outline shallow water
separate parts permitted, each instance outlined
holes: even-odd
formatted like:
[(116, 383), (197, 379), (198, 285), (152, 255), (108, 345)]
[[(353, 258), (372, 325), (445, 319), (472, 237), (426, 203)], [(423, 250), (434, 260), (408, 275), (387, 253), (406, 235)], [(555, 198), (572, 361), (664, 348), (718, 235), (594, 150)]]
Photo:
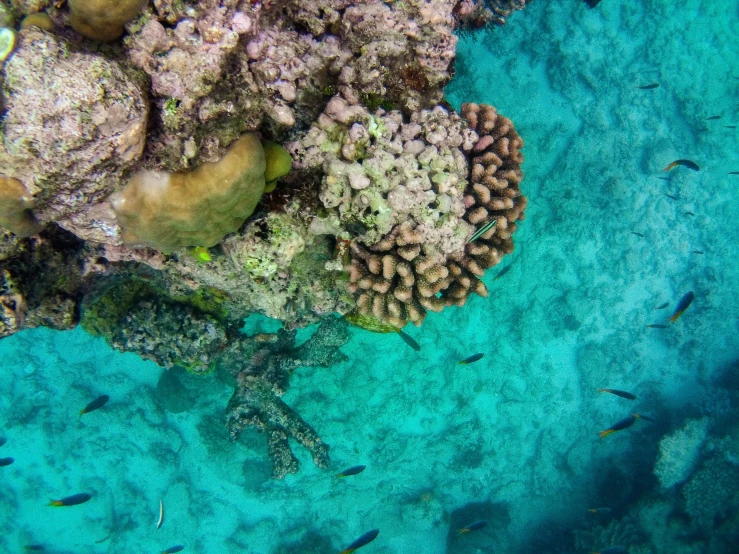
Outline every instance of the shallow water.
[[(429, 315), (421, 328), (407, 329), (423, 348), (416, 354), (395, 335), (374, 335), (356, 328), (344, 350), (350, 361), (327, 369), (305, 368), (296, 371), (285, 399), (331, 445), (332, 469), (319, 470), (299, 446), (300, 472), (281, 481), (270, 481), (263, 436), (247, 431), (238, 443), (229, 443), (222, 416), (231, 391), (216, 379), (179, 375), (160, 381), (162, 369), (131, 354), (119, 354), (83, 331), (28, 330), (0, 341), (3, 377), (0, 383), (0, 457), (14, 456), (15, 464), (0, 468), (0, 549), (11, 553), (30, 543), (43, 543), (51, 553), (156, 552), (179, 542), (190, 552), (317, 553), (338, 551), (370, 528), (380, 528), (380, 536), (361, 552), (396, 553), (584, 552), (621, 544), (631, 552), (732, 552), (719, 537), (738, 537), (739, 496), (729, 497), (719, 519), (699, 521), (681, 485), (663, 491), (652, 472), (661, 438), (693, 419), (708, 417), (712, 423), (694, 471), (709, 467), (714, 451), (738, 449), (737, 383), (726, 377), (739, 369), (738, 175), (737, 130), (726, 127), (739, 124), (739, 9), (734, 2), (603, 1), (592, 11), (581, 2), (536, 2), (503, 27), (464, 36), (459, 44), (455, 78), (446, 91), (456, 109), (463, 101), (488, 102), (513, 121), (526, 144), (523, 188), (530, 205), (515, 237), (516, 251), (486, 275), (489, 298), (472, 297), (465, 308)], [(597, 434), (633, 411), (655, 417), (600, 440)], [(93, 500), (75, 508), (49, 509), (47, 500), (78, 492), (93, 492)], [(692, 289), (697, 299), (676, 323), (666, 322), (680, 297)], [(78, 410), (101, 393), (112, 397), (104, 408), (78, 419)], [(661, 170), (679, 157), (695, 161), (701, 170)], [(247, 330), (266, 332), (276, 324), (256, 316), (247, 320)], [(629, 390), (639, 397), (634, 402), (596, 391), (603, 387)], [(367, 464), (365, 473), (337, 480), (332, 475), (355, 464)], [(489, 522), (485, 529), (457, 536), (457, 529), (482, 518)], [(466, 366), (455, 363), (474, 352), (486, 353), (481, 361)], [(166, 509), (165, 524), (156, 530), (160, 498)], [(586, 512), (602, 505), (612, 509), (608, 516)], [(511, 264), (510, 272), (493, 282), (497, 271)], [(666, 329), (644, 327), (649, 323), (668, 324)]]

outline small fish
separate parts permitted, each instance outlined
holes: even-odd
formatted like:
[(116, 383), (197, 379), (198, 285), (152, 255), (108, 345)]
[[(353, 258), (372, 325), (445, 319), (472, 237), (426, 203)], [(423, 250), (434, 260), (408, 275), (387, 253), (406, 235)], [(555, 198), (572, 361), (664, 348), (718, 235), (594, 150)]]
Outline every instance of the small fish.
[(601, 0), (584, 0), (586, 4), (589, 8), (593, 8), (596, 7)]
[(614, 432), (626, 429), (632, 426), (637, 419), (643, 419), (647, 421), (653, 422), (655, 420), (649, 417), (633, 413), (627, 417), (619, 421), (615, 424), (606, 430), (600, 432), (600, 437), (602, 438)]
[(212, 261), (212, 258), (207, 248), (203, 247), (195, 247), (190, 250), (191, 255), (200, 263), (204, 263)]
[(739, 171), (730, 171), (732, 172), (728, 172), (728, 175), (739, 175)]
[(644, 238), (645, 236), (645, 235), (639, 232), (637, 232), (631, 231), (631, 233), (641, 238)]
[(675, 167), (679, 165), (685, 167), (694, 171), (699, 171), (699, 166), (694, 162), (690, 160), (684, 159), (679, 159), (666, 166), (662, 171), (669, 171)]
[(697, 254), (701, 255), (705, 253), (706, 252), (698, 250), (695, 250), (691, 251), (693, 254)]
[(689, 216), (695, 216), (695, 213), (691, 211), (686, 211), (684, 214), (684, 215)]
[(694, 295), (693, 291), (688, 291), (680, 300), (677, 305), (674, 313), (670, 318), (670, 322), (675, 322), (690, 305), (694, 299)]
[(174, 545), (162, 551), (161, 554), (173, 554), (182, 551), (185, 547), (181, 545)]
[(622, 390), (605, 388), (598, 389), (599, 392), (606, 392), (626, 399), (633, 400), (637, 398), (634, 394)]
[(588, 512), (598, 515), (610, 515), (612, 511), (610, 508), (606, 507), (602, 507), (600, 508), (588, 509)]
[(483, 528), (489, 523), (485, 520), (480, 520), (473, 523), (465, 527), (458, 530), (458, 535), (459, 535)]
[(706, 121), (717, 120), (721, 119), (721, 116), (719, 115), (713, 115), (715, 116), (711, 116), (707, 118), (706, 117)]
[(458, 364), (464, 364), (464, 365), (472, 363), (477, 361), (483, 358), (484, 354), (482, 353), (477, 353), (468, 357), (463, 360), (458, 362)]
[(105, 542), (111, 538), (112, 533), (109, 533), (109, 534), (102, 538), (94, 541), (96, 545), (97, 544), (101, 544)]
[(734, 129), (736, 129), (736, 125), (726, 125), (725, 128)]
[(658, 310), (659, 310), (667, 308), (669, 306), (669, 302), (664, 302), (666, 303), (661, 304), (653, 309)]
[(667, 328), (667, 325), (661, 324), (647, 324), (646, 327), (648, 328), (663, 329)]
[(160, 529), (163, 524), (164, 520), (164, 515), (163, 502), (160, 498), (159, 505), (159, 517), (155, 528)]
[(491, 228), (497, 224), (497, 219), (495, 219), (490, 222), (486, 224), (481, 228), (476, 231), (470, 238), (467, 242), (469, 243), (473, 242), (489, 231)]
[(665, 181), (669, 181), (672, 179), (669, 177), (656, 177), (659, 179)]
[(665, 193), (665, 196), (676, 201), (677, 201), (680, 199), (676, 196), (668, 193)]
[(591, 554), (628, 554), (628, 550), (626, 548), (618, 546), (610, 547), (599, 551), (592, 552)]
[(31, 544), (29, 545), (24, 545), (23, 548), (24, 550), (33, 551), (44, 551), (45, 549), (44, 545), (38, 544)]
[(649, 90), (657, 88), (660, 86), (658, 83), (654, 83), (646, 85), (638, 86), (637, 86), (634, 88), (645, 90)]
[(106, 404), (109, 400), (109, 395), (101, 395), (92, 401), (88, 404), (80, 411), (79, 415), (80, 419), (82, 415), (96, 410), (100, 408)]
[(346, 549), (342, 550), (340, 554), (349, 554), (373, 541), (377, 537), (379, 533), (379, 529), (374, 529), (365, 533), (349, 545)]
[(356, 475), (364, 471), (366, 467), (365, 465), (357, 465), (349, 468), (336, 475), (337, 478), (342, 478), (344, 477)]
[(14, 463), (14, 458), (10, 457), (6, 457), (4, 458), (0, 458), (0, 467), (8, 466)]
[(82, 504), (90, 500), (92, 496), (87, 493), (79, 493), (57, 500), (51, 500), (48, 506), (59, 507), (68, 506), (72, 506)]
[(510, 269), (511, 268), (511, 264), (509, 264), (509, 265), (502, 269), (493, 279), (493, 281), (495, 281), (499, 279), (505, 275)]
[(396, 331), (400, 336), (404, 342), (416, 351), (420, 351), (421, 347), (415, 340), (399, 328), (395, 328)]

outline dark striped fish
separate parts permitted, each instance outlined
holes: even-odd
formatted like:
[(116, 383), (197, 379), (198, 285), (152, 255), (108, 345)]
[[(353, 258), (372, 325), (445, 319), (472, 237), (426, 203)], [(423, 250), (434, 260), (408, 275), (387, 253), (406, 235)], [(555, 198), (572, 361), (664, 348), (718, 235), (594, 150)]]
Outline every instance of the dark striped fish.
[(649, 85), (636, 86), (635, 88), (643, 90), (649, 90), (657, 88), (660, 86), (658, 83), (647, 84)]
[(699, 171), (699, 166), (694, 162), (690, 160), (686, 159), (679, 159), (666, 166), (662, 171), (669, 171), (675, 167), (680, 166), (685, 167), (694, 171)]
[(57, 500), (51, 500), (48, 506), (60, 507), (65, 506), (72, 506), (82, 504), (90, 500), (91, 499), (91, 495), (87, 493), (79, 493)]
[(633, 394), (629, 392), (621, 390), (615, 389), (605, 388), (601, 388), (598, 392), (605, 392), (627, 399), (631, 400), (635, 400), (637, 397)]
[(482, 353), (476, 353), (458, 362), (458, 364), (464, 364), (464, 365), (472, 363), (477, 361), (483, 358), (484, 354)]
[(670, 322), (673, 322), (677, 320), (690, 305), (694, 299), (695, 295), (694, 295), (693, 291), (688, 291), (680, 300), (677, 305), (674, 313), (670, 318)]
[(92, 401), (88, 404), (80, 411), (79, 415), (80, 419), (82, 415), (96, 410), (100, 408), (106, 404), (109, 400), (109, 395), (101, 395)]
[(400, 336), (404, 342), (416, 351), (420, 351), (421, 347), (415, 340), (399, 328), (395, 328), (396, 331)]
[(647, 324), (646, 327), (648, 328), (663, 329), (667, 328), (667, 325), (661, 324)]
[(349, 554), (362, 547), (372, 542), (377, 537), (379, 533), (379, 529), (374, 529), (365, 533), (357, 539), (350, 544), (346, 549), (342, 550), (340, 554)]
[(342, 478), (344, 477), (356, 475), (364, 471), (366, 467), (365, 465), (357, 465), (349, 468), (336, 475), (337, 478)]

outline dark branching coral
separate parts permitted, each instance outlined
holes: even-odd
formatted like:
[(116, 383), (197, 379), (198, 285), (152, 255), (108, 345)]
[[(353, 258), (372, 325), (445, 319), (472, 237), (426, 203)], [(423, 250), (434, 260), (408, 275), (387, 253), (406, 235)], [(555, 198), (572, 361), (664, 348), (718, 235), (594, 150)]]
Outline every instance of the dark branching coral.
[(287, 388), (289, 374), (296, 368), (302, 366), (328, 366), (347, 359), (337, 348), (349, 340), (346, 324), (341, 318), (327, 318), (312, 337), (298, 349), (294, 347), (295, 332), (280, 331), (277, 335), (259, 336), (262, 346), (251, 357), (247, 365), (236, 374), (237, 386), (227, 408), (227, 424), (232, 438), (236, 438), (245, 427), (253, 426), (267, 434), (269, 454), (273, 464), (272, 477), (279, 480), (289, 473), (295, 473), (298, 469), (298, 462), (288, 445), (288, 438), (292, 437), (305, 447), (312, 455), (314, 463), (319, 467), (328, 467), (328, 447), (311, 427), (289, 408), (280, 398)]
[(411, 321), (418, 325), (426, 315), (426, 310), (438, 311), (449, 305), (463, 306), (471, 293), (487, 296), (487, 289), (480, 279), (486, 269), (499, 263), (503, 255), (513, 252), (512, 234), (516, 228), (516, 221), (522, 219), (527, 200), (520, 190), (523, 142), (509, 119), (498, 115), (492, 106), (464, 103), (462, 113), (479, 137), (470, 152), (470, 177), (464, 198), (466, 209), (463, 218), (478, 230), (495, 220), (495, 225), (474, 241), (468, 241), (462, 250), (446, 254), (424, 243), (424, 235), (414, 223), (407, 221), (397, 225), (379, 241), (367, 247), (355, 242), (351, 246), (352, 257), (348, 288), (357, 294), (358, 313), (373, 316), (399, 326)]
[[(0, 261), (0, 339), (24, 328), (43, 326), (61, 330), (74, 328), (78, 319), (78, 306), (84, 283), (93, 272), (92, 263), (96, 249), (87, 245), (71, 234), (55, 226), (51, 226), (39, 235), (14, 242), (12, 247)], [(3, 235), (2, 240), (8, 240), (9, 236)]]
[(177, 365), (196, 373), (209, 372), (217, 367), (235, 377), (236, 388), (227, 408), (227, 423), (231, 436), (235, 439), (244, 428), (253, 426), (267, 434), (269, 454), (273, 464), (272, 477), (278, 479), (298, 470), (298, 463), (287, 441), (292, 437), (309, 450), (317, 466), (328, 466), (328, 447), (311, 427), (280, 398), (289, 387), (289, 376), (296, 368), (304, 366), (328, 366), (347, 359), (338, 349), (349, 339), (345, 321), (334, 317), (326, 318), (311, 338), (299, 347), (295, 347), (295, 331), (281, 331), (277, 334), (247, 336), (239, 332), (237, 322), (230, 322), (217, 313), (204, 311), (202, 298), (174, 298), (168, 295), (165, 284), (150, 270), (144, 276), (114, 277), (102, 284), (86, 298), (83, 308), (82, 325), (91, 332), (102, 335), (112, 346), (124, 351), (132, 351), (168, 369)]

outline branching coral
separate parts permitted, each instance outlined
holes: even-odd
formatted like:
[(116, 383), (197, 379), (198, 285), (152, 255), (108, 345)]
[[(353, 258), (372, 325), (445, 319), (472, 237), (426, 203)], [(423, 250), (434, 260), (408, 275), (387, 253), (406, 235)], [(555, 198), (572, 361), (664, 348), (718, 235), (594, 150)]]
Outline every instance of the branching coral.
[(181, 366), (195, 373), (205, 373), (217, 367), (229, 373), (235, 378), (236, 388), (227, 408), (227, 426), (232, 437), (236, 438), (244, 428), (253, 426), (267, 434), (269, 454), (273, 464), (272, 476), (278, 479), (297, 471), (298, 463), (287, 440), (292, 437), (310, 451), (318, 467), (328, 466), (328, 447), (305, 421), (280, 399), (289, 386), (289, 374), (300, 366), (329, 366), (347, 359), (339, 349), (349, 338), (345, 323), (341, 318), (330, 317), (324, 320), (312, 337), (299, 347), (295, 348), (295, 332), (281, 331), (275, 335), (247, 336), (238, 331), (236, 322), (205, 311), (188, 296), (178, 300), (168, 295), (165, 282), (148, 272), (145, 279), (134, 275), (127, 279), (120, 276), (100, 282), (86, 300), (83, 309), (82, 325), (87, 329), (103, 336), (113, 347), (126, 351), (134, 351), (166, 368)]
[(149, 246), (165, 252), (188, 246), (210, 247), (218, 243), (226, 234), (236, 231), (253, 211), (264, 191), (266, 166), (263, 148), (256, 134), (247, 134), (237, 140), (218, 163), (204, 163), (193, 171), (175, 173), (144, 171), (137, 173), (123, 191), (112, 198), (111, 203), (124, 230), (123, 241), (139, 246)]

